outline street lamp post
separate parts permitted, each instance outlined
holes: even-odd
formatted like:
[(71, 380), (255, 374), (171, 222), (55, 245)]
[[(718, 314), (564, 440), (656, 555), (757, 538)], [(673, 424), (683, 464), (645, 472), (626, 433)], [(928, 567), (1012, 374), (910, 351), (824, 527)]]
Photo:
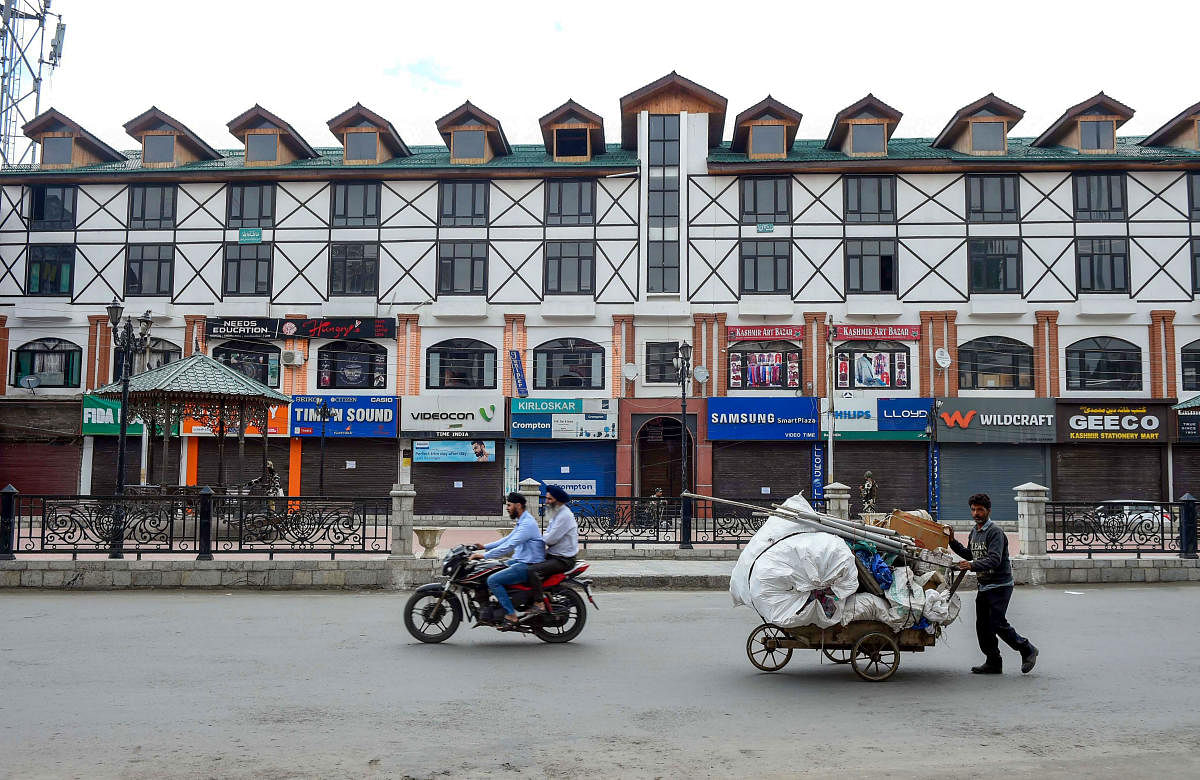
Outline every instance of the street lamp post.
[(689, 492), (688, 479), (688, 438), (686, 422), (687, 416), (687, 384), (691, 377), (691, 366), (692, 346), (685, 342), (679, 344), (677, 357), (672, 361), (677, 371), (681, 387), (681, 484), (680, 489), (681, 499), (680, 549), (692, 549), (692, 508), (690, 500), (681, 495), (685, 492)]
[[(123, 317), (124, 308), (115, 297), (106, 309), (113, 335), (114, 347), (121, 352), (121, 392), (117, 466), (115, 496), (124, 496), (128, 415), (128, 396), (134, 353), (145, 349), (153, 322), (149, 309), (138, 320), (138, 329), (135, 335), (132, 317)], [(124, 508), (119, 500), (114, 510), (113, 536), (109, 558), (122, 559), (123, 523)]]
[(321, 420), (320, 455), (319, 474), (319, 495), (325, 496), (325, 485), (324, 481), (325, 473), (325, 455), (326, 433), (326, 424), (330, 416), (330, 410), (326, 400), (323, 398), (316, 408)]

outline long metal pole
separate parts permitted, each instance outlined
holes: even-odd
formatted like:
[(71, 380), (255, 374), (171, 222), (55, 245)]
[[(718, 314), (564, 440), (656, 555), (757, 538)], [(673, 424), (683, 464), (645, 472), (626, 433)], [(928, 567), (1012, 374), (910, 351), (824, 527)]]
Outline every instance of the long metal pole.
[(326, 433), (326, 425), (328, 408), (327, 403), (323, 400), (318, 408), (321, 416), (320, 462), (319, 469), (319, 495), (325, 496), (325, 455)]
[(115, 495), (118, 499), (114, 504), (110, 559), (122, 559), (124, 505), (120, 499), (124, 496), (128, 418), (128, 402), (133, 342), (132, 322), (127, 318), (122, 327), (114, 328), (117, 346), (122, 352), (122, 373), (117, 467)]
[(827, 333), (825, 349), (827, 353), (828, 375), (828, 405), (829, 409), (828, 450), (826, 461), (827, 474), (825, 480), (825, 485), (831, 484), (835, 481), (834, 474), (834, 443), (836, 436), (836, 422), (835, 409), (836, 381), (835, 354), (833, 348), (833, 322), (831, 316), (827, 320)]
[(686, 424), (687, 412), (687, 382), (690, 375), (690, 364), (680, 353), (681, 410), (681, 486), (680, 490), (681, 502), (681, 528), (680, 549), (692, 549), (692, 517), (690, 501), (685, 497), (689, 492), (687, 464), (688, 448), (688, 433)]

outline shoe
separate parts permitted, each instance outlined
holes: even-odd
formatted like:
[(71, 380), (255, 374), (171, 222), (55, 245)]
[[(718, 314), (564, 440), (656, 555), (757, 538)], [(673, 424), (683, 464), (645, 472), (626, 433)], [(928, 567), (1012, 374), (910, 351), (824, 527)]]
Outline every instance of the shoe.
[(1034, 669), (1038, 655), (1038, 649), (1031, 644), (1027, 644), (1027, 651), (1022, 653), (1022, 663), (1021, 672), (1026, 675)]
[(537, 602), (531, 606), (526, 615), (542, 615), (546, 614), (546, 608), (544, 602)]
[(976, 674), (1002, 674), (1002, 664), (989, 661), (985, 661), (985, 663), (971, 668), (971, 673)]

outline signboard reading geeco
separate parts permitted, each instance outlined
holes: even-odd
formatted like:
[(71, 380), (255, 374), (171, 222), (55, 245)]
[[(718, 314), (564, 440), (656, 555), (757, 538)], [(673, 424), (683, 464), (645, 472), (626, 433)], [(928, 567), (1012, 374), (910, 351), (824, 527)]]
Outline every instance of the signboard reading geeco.
[(400, 432), (403, 437), (434, 439), (462, 439), (480, 436), (497, 435), (503, 436), (505, 428), (504, 399), (501, 395), (488, 395), (464, 397), (449, 396), (443, 395), (432, 396), (403, 396), (400, 402)]
[(1159, 443), (1168, 441), (1169, 406), (1162, 404), (1151, 404), (1135, 401), (1098, 401), (1083, 403), (1059, 403), (1057, 407), (1057, 421), (1059, 440), (1065, 442), (1133, 443)]
[(711, 440), (780, 440), (815, 441), (818, 436), (818, 399), (814, 397), (741, 398), (735, 397), (712, 397), (707, 399), (708, 414), (707, 427), (707, 438)]

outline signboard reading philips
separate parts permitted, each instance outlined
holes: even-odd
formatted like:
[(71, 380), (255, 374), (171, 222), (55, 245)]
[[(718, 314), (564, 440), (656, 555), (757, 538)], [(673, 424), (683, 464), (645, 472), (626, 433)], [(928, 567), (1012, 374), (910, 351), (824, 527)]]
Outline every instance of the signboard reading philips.
[(1144, 443), (1165, 443), (1168, 439), (1169, 407), (1165, 404), (1146, 403), (1138, 401), (1100, 401), (1088, 403), (1059, 403), (1057, 407), (1058, 441), (1065, 442)]
[(383, 438), (396, 438), (398, 397), (392, 396), (294, 396), (291, 405), (291, 435), (297, 437), (319, 437), (322, 433), (322, 422), (319, 407), (323, 400), (328, 405), (329, 417), (325, 424), (326, 437)]
[(405, 437), (429, 439), (463, 439), (478, 436), (503, 437), (505, 429), (503, 396), (488, 394), (472, 396), (404, 396), (400, 402), (400, 434)]
[(939, 400), (937, 408), (937, 439), (943, 442), (1051, 443), (1055, 442), (1055, 405), (1052, 399), (988, 399), (959, 397)]
[(707, 438), (711, 440), (781, 440), (814, 441), (818, 438), (818, 399), (814, 397), (743, 398), (725, 397), (712, 397), (707, 399), (708, 413)]
[(604, 440), (617, 440), (617, 424), (618, 416), (616, 404), (612, 399), (569, 399), (513, 398), (511, 402), (510, 434), (511, 438), (575, 440), (581, 439)]

